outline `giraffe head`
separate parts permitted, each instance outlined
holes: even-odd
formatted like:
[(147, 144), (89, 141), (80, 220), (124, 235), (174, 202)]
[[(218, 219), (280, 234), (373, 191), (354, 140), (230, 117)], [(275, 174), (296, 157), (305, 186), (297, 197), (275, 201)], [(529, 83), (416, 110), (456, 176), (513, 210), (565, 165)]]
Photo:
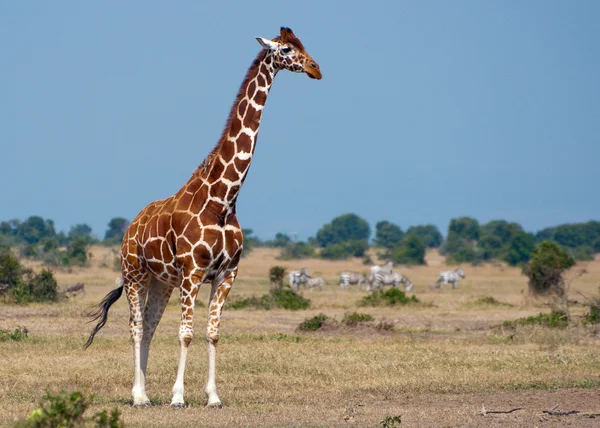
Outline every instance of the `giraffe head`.
[(267, 55), (272, 55), (274, 65), (277, 71), (284, 69), (295, 72), (306, 73), (310, 78), (317, 79), (321, 79), (322, 75), (319, 66), (306, 51), (301, 41), (296, 37), (291, 29), (286, 27), (281, 27), (279, 36), (271, 40), (263, 38), (257, 37), (257, 41), (267, 51)]

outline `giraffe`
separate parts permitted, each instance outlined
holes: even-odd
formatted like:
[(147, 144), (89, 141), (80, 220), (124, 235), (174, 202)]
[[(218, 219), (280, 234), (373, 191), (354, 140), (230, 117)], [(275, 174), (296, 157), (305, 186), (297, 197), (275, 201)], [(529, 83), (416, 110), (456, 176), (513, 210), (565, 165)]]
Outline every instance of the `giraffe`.
[(236, 201), (252, 160), (262, 112), (271, 86), (277, 73), (284, 69), (299, 73), (306, 73), (311, 79), (321, 79), (322, 75), (319, 67), (290, 28), (282, 27), (278, 36), (272, 40), (256, 37), (262, 49), (249, 68), (237, 95), (218, 143), (185, 184), (177, 193), (163, 200), (152, 202), (142, 210), (126, 230), (121, 247), (121, 276), (117, 281), (118, 287), (105, 297), (91, 316), (93, 321), (98, 320), (84, 347), (91, 345), (95, 335), (106, 323), (109, 308), (125, 290), (130, 310), (130, 331), (134, 352), (134, 379), (132, 393), (134, 406), (150, 405), (145, 388), (146, 372), (150, 342), (174, 288), (179, 287), (181, 306), (181, 319), (178, 337), (180, 344), (179, 363), (171, 401), (173, 407), (184, 407), (184, 374), (188, 348), (193, 336), (193, 322), (195, 299), (202, 283), (211, 283), (206, 336), (208, 360), (208, 373), (205, 391), (208, 407), (222, 407), (216, 388), (216, 346), (219, 340), (219, 329), (223, 305), (236, 277), (243, 246), (243, 235), (236, 216)]

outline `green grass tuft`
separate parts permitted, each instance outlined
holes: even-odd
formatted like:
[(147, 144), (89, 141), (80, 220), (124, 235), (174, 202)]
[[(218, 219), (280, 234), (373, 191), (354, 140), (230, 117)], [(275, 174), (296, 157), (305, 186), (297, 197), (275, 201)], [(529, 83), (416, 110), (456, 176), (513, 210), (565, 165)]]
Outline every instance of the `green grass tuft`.
[(302, 331), (315, 331), (321, 329), (330, 318), (326, 315), (321, 313), (311, 318), (306, 319), (299, 325), (298, 329)]
[(366, 296), (358, 302), (358, 306), (386, 306), (405, 305), (411, 303), (420, 303), (419, 299), (413, 294), (409, 299), (403, 291), (395, 288), (390, 289), (385, 291), (379, 290), (371, 294)]
[(342, 323), (348, 326), (355, 326), (359, 324), (372, 321), (374, 318), (372, 315), (354, 312), (355, 313), (345, 314), (342, 320)]

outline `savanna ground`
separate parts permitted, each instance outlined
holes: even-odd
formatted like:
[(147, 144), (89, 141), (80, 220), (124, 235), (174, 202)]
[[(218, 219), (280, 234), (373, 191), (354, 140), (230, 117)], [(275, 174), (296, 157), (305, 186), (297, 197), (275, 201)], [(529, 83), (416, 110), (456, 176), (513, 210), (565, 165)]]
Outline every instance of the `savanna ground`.
[[(0, 342), (0, 426), (8, 426), (32, 412), (45, 389), (75, 391), (96, 395), (90, 413), (118, 406), (127, 426), (377, 426), (385, 416), (401, 416), (401, 426), (413, 427), (514, 426), (600, 426), (600, 327), (584, 327), (575, 321), (585, 311), (579, 291), (589, 296), (597, 295), (600, 284), (600, 260), (578, 264), (570, 275), (583, 268), (588, 272), (572, 280), (571, 294), (574, 325), (566, 329), (521, 326), (515, 330), (495, 327), (505, 321), (549, 311), (547, 304), (527, 298), (527, 284), (519, 269), (495, 266), (465, 267), (467, 276), (456, 289), (431, 290), (428, 286), (446, 266), (435, 251), (428, 254), (428, 267), (397, 268), (415, 283), (414, 293), (423, 303), (400, 307), (360, 308), (355, 305), (367, 292), (343, 291), (337, 284), (337, 274), (344, 269), (367, 271), (359, 259), (341, 262), (313, 261), (277, 261), (275, 249), (256, 249), (244, 260), (230, 296), (260, 296), (268, 291), (268, 268), (279, 263), (289, 269), (307, 266), (311, 275), (322, 275), (329, 281), (324, 291), (302, 291), (313, 303), (307, 311), (225, 309), (217, 355), (217, 384), (223, 409), (206, 409), (204, 389), (207, 361), (204, 340), (208, 286), (204, 286), (197, 300), (196, 337), (191, 345), (186, 373), (186, 408), (178, 411), (168, 406), (177, 368), (179, 309), (175, 292), (152, 343), (146, 388), (154, 406), (141, 409), (131, 408), (132, 352), (128, 330), (128, 309), (124, 295), (111, 309), (108, 322), (89, 350), (81, 349), (93, 325), (86, 323), (85, 312), (115, 286), (116, 272), (112, 270), (114, 254), (108, 248), (94, 247), (91, 267), (55, 273), (61, 287), (84, 281), (86, 293), (57, 304), (18, 306), (0, 304), (0, 329), (28, 328), (30, 340)], [(341, 321), (345, 313), (358, 312), (372, 314), (375, 320), (393, 324), (393, 329), (334, 327), (315, 333), (300, 333), (296, 328), (304, 319), (322, 313)], [(570, 415), (549, 415), (543, 410), (579, 411)], [(494, 297), (499, 303), (481, 303), (481, 297)], [(492, 413), (517, 409), (511, 413)]]

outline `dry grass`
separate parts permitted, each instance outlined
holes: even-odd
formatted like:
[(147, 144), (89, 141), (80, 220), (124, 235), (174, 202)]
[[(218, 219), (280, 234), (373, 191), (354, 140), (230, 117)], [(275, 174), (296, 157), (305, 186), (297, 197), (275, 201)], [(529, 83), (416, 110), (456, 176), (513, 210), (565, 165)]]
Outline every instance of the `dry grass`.
[[(258, 249), (242, 262), (239, 279), (231, 292), (241, 296), (260, 295), (268, 290), (268, 269), (278, 263), (290, 269), (307, 266), (312, 274), (324, 276), (329, 282), (324, 292), (304, 292), (313, 302), (310, 310), (297, 312), (245, 310), (225, 312), (217, 360), (217, 382), (224, 409), (205, 410), (206, 355), (201, 337), (204, 330), (205, 308), (197, 310), (197, 339), (193, 341), (186, 373), (186, 399), (191, 407), (177, 412), (168, 407), (177, 364), (179, 311), (175, 297), (169, 306), (152, 345), (148, 371), (148, 393), (155, 406), (143, 410), (129, 407), (132, 376), (132, 355), (127, 328), (128, 311), (125, 298), (117, 302), (111, 311), (108, 323), (89, 350), (81, 350), (91, 325), (85, 324), (84, 311), (113, 288), (116, 275), (111, 269), (111, 249), (94, 248), (93, 267), (56, 273), (62, 287), (78, 282), (86, 283), (86, 294), (56, 305), (0, 306), (0, 328), (28, 327), (31, 340), (0, 343), (0, 425), (7, 426), (29, 414), (47, 387), (96, 394), (92, 411), (118, 406), (128, 426), (326, 426), (348, 425), (375, 426), (384, 416), (402, 414), (402, 426), (495, 426), (495, 422), (517, 426), (534, 423), (535, 412), (498, 419), (482, 419), (476, 413), (483, 403), (513, 404), (540, 403), (579, 394), (577, 403), (596, 403), (595, 408), (579, 410), (600, 411), (600, 401), (594, 391), (600, 387), (600, 351), (597, 344), (598, 334), (593, 328), (571, 327), (563, 331), (529, 327), (506, 332), (491, 325), (548, 310), (541, 302), (531, 302), (523, 295), (527, 283), (516, 268), (465, 267), (467, 278), (455, 289), (430, 290), (428, 286), (445, 266), (436, 252), (428, 255), (430, 266), (399, 270), (415, 283), (414, 293), (426, 304), (394, 308), (363, 308), (359, 310), (396, 325), (392, 332), (363, 327), (339, 329), (320, 333), (297, 333), (296, 328), (301, 321), (322, 312), (341, 321), (345, 312), (354, 312), (363, 292), (341, 290), (337, 284), (337, 272), (347, 269), (366, 271), (360, 260), (329, 262), (317, 260), (286, 262), (275, 260), (276, 250)], [(570, 292), (594, 295), (600, 282), (600, 261), (586, 263), (587, 274), (575, 279)], [(512, 305), (479, 304), (484, 296)], [(205, 287), (198, 298), (205, 304), (208, 291)], [(577, 317), (584, 309), (576, 304), (572, 310)], [(587, 420), (577, 419), (578, 426), (586, 426)], [(355, 409), (349, 418), (348, 407)]]

